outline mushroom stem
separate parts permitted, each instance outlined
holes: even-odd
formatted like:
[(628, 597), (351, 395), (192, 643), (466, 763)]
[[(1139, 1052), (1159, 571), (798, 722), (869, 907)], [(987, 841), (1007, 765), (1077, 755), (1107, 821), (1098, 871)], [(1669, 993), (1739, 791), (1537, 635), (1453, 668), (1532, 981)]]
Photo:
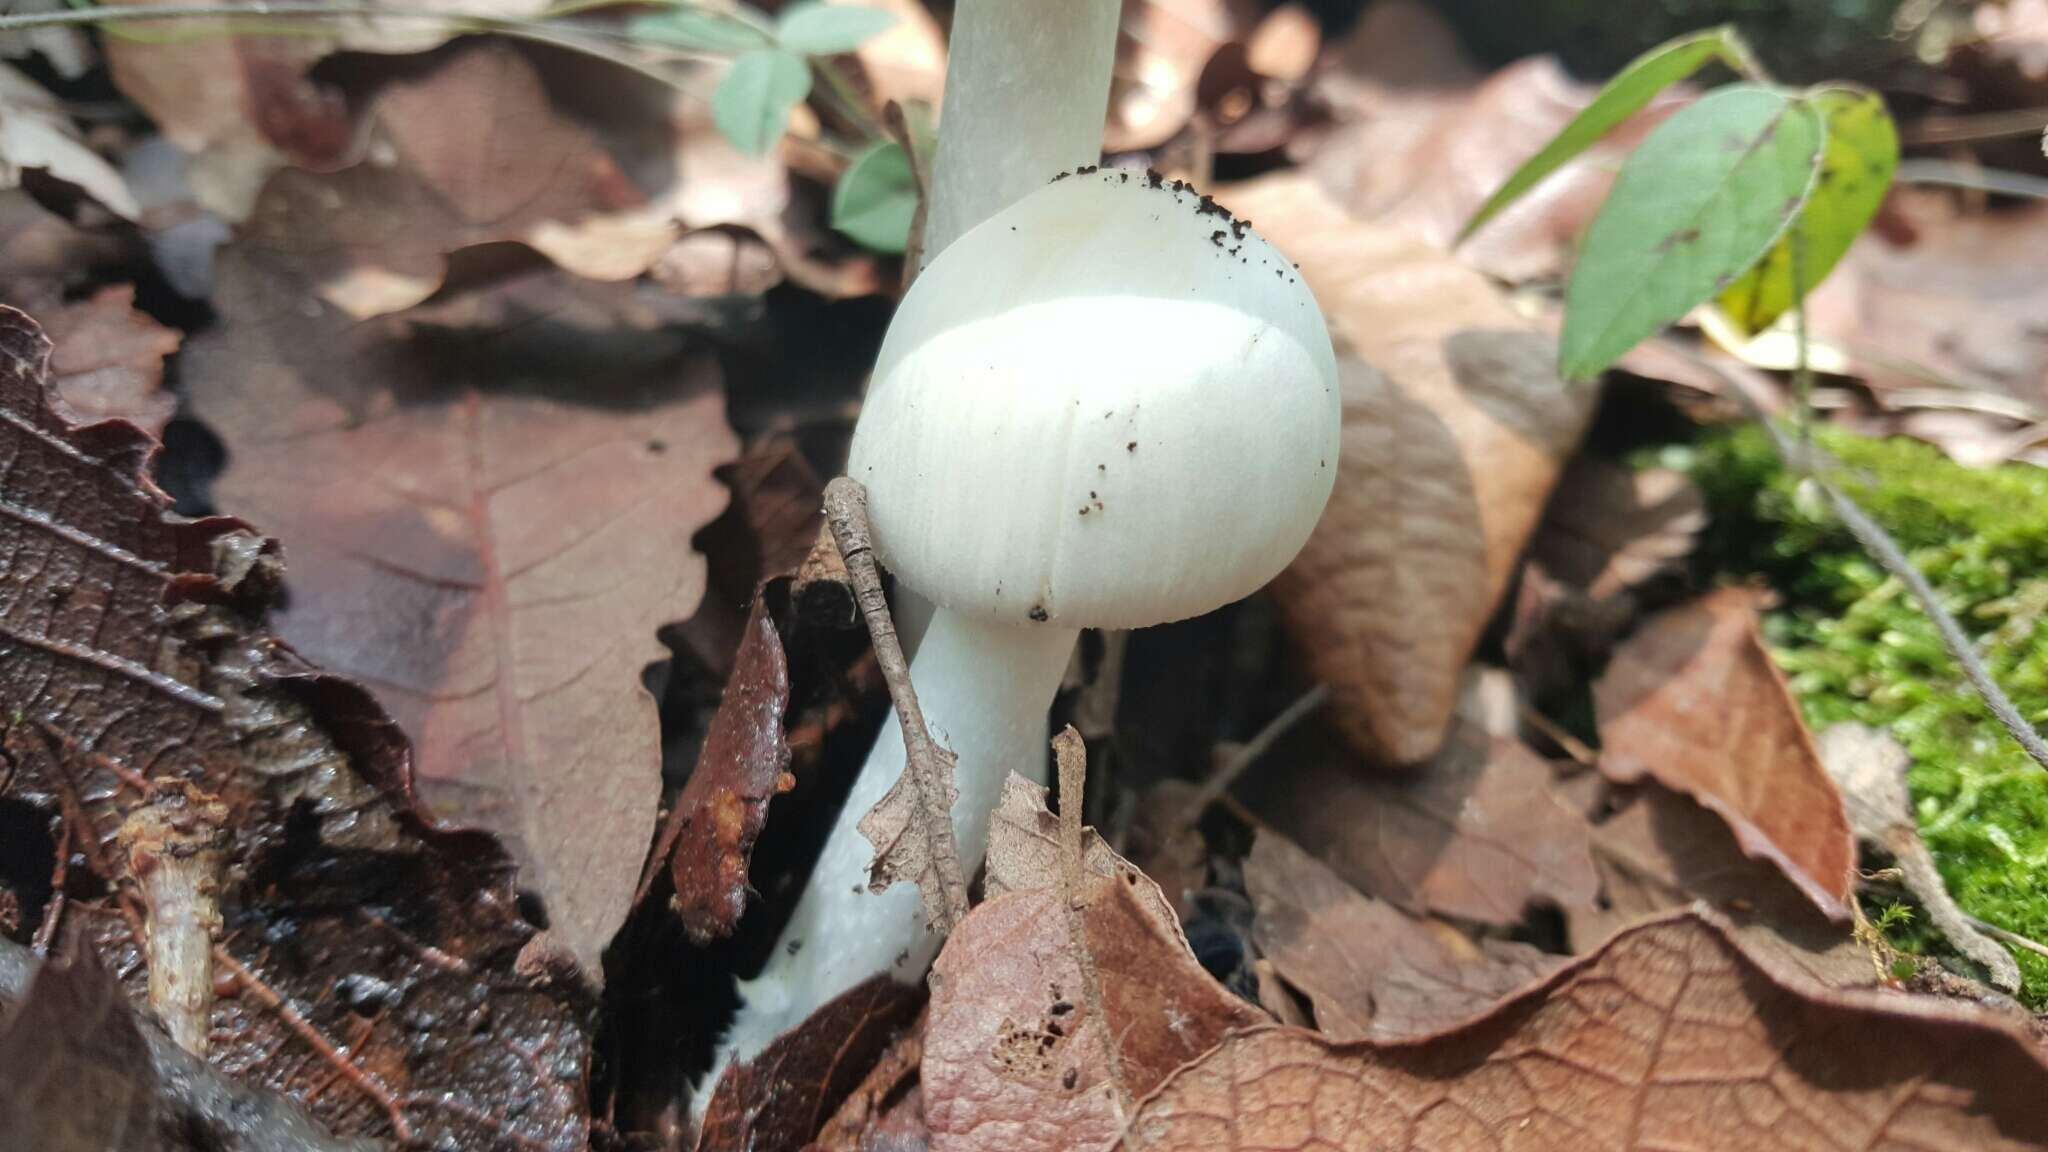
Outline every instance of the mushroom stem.
[(948, 47), (948, 66), (923, 251), (926, 264), (969, 229), (1046, 182), (1060, 170), (1099, 161), (1120, 10), (1119, 0), (958, 0)]
[[(943, 941), (925, 925), (919, 892), (906, 882), (872, 893), (867, 882), (875, 848), (858, 830), (858, 824), (903, 773), (905, 754), (900, 725), (886, 724), (842, 809), (800, 900), (761, 975), (741, 984), (743, 1005), (695, 1104), (700, 1112), (728, 1063), (752, 1060), (766, 1046), (833, 998), (883, 972), (909, 984), (921, 978)], [(909, 669), (932, 735), (957, 756), (952, 815), (961, 870), (971, 877), (986, 852), (991, 819), (1005, 776), (1013, 770), (1042, 783), (1046, 775), (1048, 712), (1078, 637), (1078, 630), (1047, 624), (1008, 624), (939, 608)]]

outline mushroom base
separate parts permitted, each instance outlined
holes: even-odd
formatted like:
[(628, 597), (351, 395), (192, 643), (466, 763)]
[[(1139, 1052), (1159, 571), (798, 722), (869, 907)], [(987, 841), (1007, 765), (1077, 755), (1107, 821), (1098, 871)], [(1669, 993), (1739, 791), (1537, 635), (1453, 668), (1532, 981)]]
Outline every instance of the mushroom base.
[[(797, 907), (759, 977), (741, 982), (742, 1007), (693, 1103), (700, 1114), (728, 1064), (748, 1061), (832, 998), (882, 972), (908, 983), (920, 980), (944, 942), (927, 927), (918, 890), (906, 882), (873, 893), (867, 885), (875, 850), (857, 825), (900, 777), (906, 761), (901, 726), (892, 722), (882, 731), (841, 811)], [(1078, 631), (1047, 624), (1011, 625), (937, 609), (909, 670), (932, 736), (957, 756), (952, 814), (962, 872), (971, 877), (985, 856), (992, 814), (1007, 775), (1013, 771), (1043, 784), (1049, 759), (1048, 712), (1078, 639)]]

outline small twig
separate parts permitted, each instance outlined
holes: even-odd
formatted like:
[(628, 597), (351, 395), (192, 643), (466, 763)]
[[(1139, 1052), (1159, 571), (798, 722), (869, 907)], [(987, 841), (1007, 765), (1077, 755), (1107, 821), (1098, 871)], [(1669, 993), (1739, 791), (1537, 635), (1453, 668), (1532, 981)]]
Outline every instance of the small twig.
[(1084, 1002), (1090, 1019), (1095, 1021), (1112, 1092), (1111, 1102), (1120, 1129), (1126, 1122), (1127, 1093), (1121, 1061), (1119, 1038), (1111, 1034), (1110, 1021), (1106, 1018), (1100, 975), (1088, 941), (1085, 919), (1086, 900), (1083, 895), (1084, 857), (1082, 811), (1085, 800), (1086, 749), (1084, 740), (1072, 725), (1067, 725), (1052, 741), (1057, 766), (1060, 837), (1060, 888), (1070, 939), (1082, 978)]
[(60, 818), (61, 829), (57, 845), (51, 883), (51, 894), (41, 922), (32, 940), (32, 947), (37, 955), (48, 955), (60, 925), (67, 904), (68, 864), (72, 851), (73, 828), (70, 820)]
[(1895, 174), (1895, 181), (1904, 184), (1944, 186), (2031, 199), (2048, 199), (2048, 180), (2026, 173), (1984, 168), (1947, 161), (1927, 159), (1901, 161)]
[(1189, 798), (1181, 824), (1192, 823), (1204, 810), (1227, 792), (1248, 767), (1297, 724), (1324, 704), (1330, 695), (1327, 684), (1317, 684), (1292, 703), (1242, 746), (1231, 758), (1208, 777)]
[(147, 965), (149, 1004), (177, 1045), (196, 1057), (206, 1057), (213, 995), (212, 961), (215, 937), (221, 926), (219, 894), (226, 858), (228, 809), (218, 799), (183, 781), (153, 787), (151, 795), (124, 820), (117, 835), (146, 907), (147, 927), (144, 948)]
[[(905, 251), (900, 290), (907, 292), (923, 264), (925, 223), (930, 206), (932, 153), (912, 125), (905, 107), (892, 99), (885, 107), (884, 116), (888, 134), (903, 150), (910, 168), (917, 199)], [(923, 122), (929, 126), (929, 113), (926, 109), (922, 115)]]
[(846, 565), (856, 601), (867, 624), (876, 656), (902, 729), (906, 754), (905, 773), (909, 776), (924, 812), (931, 862), (943, 896), (943, 906), (932, 926), (943, 935), (966, 914), (968, 903), (938, 751), (924, 719), (889, 610), (872, 548), (864, 485), (844, 475), (829, 482), (823, 495), (827, 522)]
[(2048, 958), (2048, 946), (2032, 939), (1972, 916), (1965, 915), (1965, 919), (1975, 929), (2004, 943)]

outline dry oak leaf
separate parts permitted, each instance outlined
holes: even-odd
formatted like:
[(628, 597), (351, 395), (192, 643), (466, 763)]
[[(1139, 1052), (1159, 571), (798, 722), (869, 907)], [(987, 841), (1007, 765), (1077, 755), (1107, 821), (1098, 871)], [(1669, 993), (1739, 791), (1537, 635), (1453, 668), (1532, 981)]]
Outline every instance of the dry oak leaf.
[[(921, 1082), (932, 1145), (950, 1152), (1028, 1152), (1100, 1147), (1115, 1139), (1127, 1101), (1147, 1093), (1177, 1067), (1211, 1049), (1231, 1031), (1266, 1021), (1264, 1013), (1227, 992), (1204, 971), (1177, 933), (1169, 934), (1129, 880), (1093, 879), (1081, 897), (1088, 949), (1100, 979), (1104, 1020), (1093, 1018), (1086, 1002), (1082, 972), (1057, 887), (1015, 891), (982, 903), (956, 928), (934, 966)], [(1123, 1083), (1113, 1082), (1104, 1043), (1116, 1043)]]
[(2004, 1152), (2048, 1148), (2048, 1067), (2019, 1029), (1981, 1012), (1901, 994), (1835, 991), (1775, 975), (1754, 960), (1711, 913), (1688, 913), (1638, 926), (1472, 1023), (1435, 1036), (1401, 1043), (1337, 1043), (1297, 1029), (1274, 1027), (1235, 1036), (1175, 1076), (1144, 1102), (1118, 1147), (1151, 1152), (1262, 1148), (1436, 1152), (1563, 1149), (1649, 1152), (1684, 1148), (1776, 1152), (1840, 1149), (1861, 1152)]
[(1554, 343), (1530, 330), (1486, 278), (1403, 233), (1351, 219), (1305, 177), (1290, 174), (1241, 186), (1219, 196), (1241, 217), (1252, 217), (1275, 246), (1297, 257), (1339, 343), (1343, 425), (1339, 474), (1331, 500), (1307, 546), (1272, 586), (1284, 620), (1318, 679), (1331, 685), (1341, 730), (1367, 755), (1401, 765), (1426, 760), (1441, 744), (1456, 701), (1458, 679), (1542, 512), (1546, 497), (1588, 420), (1597, 392), (1565, 385), (1556, 375)]
[[(1012, 892), (1055, 887), (1061, 882), (1061, 864), (1065, 851), (1059, 840), (1059, 819), (1048, 810), (1049, 789), (1012, 772), (1005, 779), (999, 803), (992, 816), (983, 889), (989, 899)], [(1083, 828), (1080, 876), (1118, 880), (1128, 886), (1156, 923), (1170, 936), (1179, 939), (1181, 930), (1170, 902), (1159, 886), (1135, 866), (1112, 850), (1093, 827)]]
[(1253, 775), (1237, 788), (1247, 805), (1264, 820), (1323, 861), (1357, 889), (1417, 914), (1436, 914), (1498, 926), (1520, 924), (1530, 903), (1540, 900), (1567, 909), (1591, 903), (1598, 889), (1585, 816), (1560, 798), (1551, 766), (1518, 742), (1491, 738), (1467, 724), (1459, 724), (1435, 761), (1411, 773), (1363, 773), (1325, 737), (1307, 731), (1277, 754), (1291, 764), (1288, 774)]
[(406, 316), (356, 324), (306, 291), (290, 258), (240, 241), (222, 252), (215, 303), (222, 321), (187, 345), (183, 364), (193, 412), (226, 442), (230, 462), (214, 488), (218, 505), (266, 524), (294, 557), (288, 608), (277, 616), (278, 633), (310, 659), (365, 682), (413, 740), (423, 799), (449, 820), (498, 832), (521, 862), (522, 882), (545, 899), (553, 934), (591, 971), (633, 896), (661, 797), (659, 724), (642, 669), (668, 656), (655, 631), (697, 609), (706, 571), (690, 540), (727, 500), (711, 471), (735, 453), (714, 361), (662, 318), (658, 290), (581, 282), (547, 269)]
[(1786, 682), (1772, 660), (1758, 629), (1755, 593), (1739, 588), (1724, 588), (1653, 617), (1619, 647), (1593, 692), (1601, 748), (1600, 768), (1609, 778), (1629, 784), (1647, 776), (1694, 798), (1727, 821), (1746, 854), (1777, 863), (1829, 918), (1846, 919), (1854, 880), (1855, 844), (1841, 795), (1823, 765)]
[(1269, 830), (1258, 835), (1244, 864), (1244, 883), (1254, 906), (1253, 939), (1280, 977), (1310, 1000), (1317, 1030), (1335, 1040), (1391, 1040), (1430, 1034), (1480, 1012), (1514, 990), (1546, 975), (1566, 960), (1521, 943), (1494, 939), (1475, 941), (1443, 922), (1414, 918), (1385, 903), (1361, 895), (1326, 866)]
[(134, 288), (128, 284), (105, 287), (89, 298), (44, 312), (45, 332), (52, 341), (51, 380), (60, 413), (77, 424), (115, 418), (124, 419), (156, 437), (176, 407), (176, 398), (162, 389), (165, 359), (179, 348), (181, 336), (133, 307)]
[[(39, 932), (65, 916), (137, 1005), (146, 1001), (147, 968), (136, 942), (145, 928), (114, 833), (151, 783), (177, 780), (203, 788), (228, 806), (233, 855), (225, 884), (209, 1057), (231, 1077), (289, 1095), (337, 1133), (493, 1152), (570, 1152), (587, 1147), (589, 1042), (596, 1008), (571, 969), (554, 963), (519, 911), (506, 853), (487, 836), (437, 831), (414, 804), (407, 742), (361, 688), (311, 667), (261, 626), (280, 577), (275, 546), (234, 520), (176, 518), (145, 472), (156, 443), (119, 420), (72, 428), (46, 408), (47, 341), (24, 315), (0, 310), (0, 458), (8, 475), (0, 544), (0, 798), (62, 822), (58, 840), (72, 873), (89, 870), (105, 896), (44, 903)], [(9, 852), (4, 886), (27, 891), (61, 863)]]

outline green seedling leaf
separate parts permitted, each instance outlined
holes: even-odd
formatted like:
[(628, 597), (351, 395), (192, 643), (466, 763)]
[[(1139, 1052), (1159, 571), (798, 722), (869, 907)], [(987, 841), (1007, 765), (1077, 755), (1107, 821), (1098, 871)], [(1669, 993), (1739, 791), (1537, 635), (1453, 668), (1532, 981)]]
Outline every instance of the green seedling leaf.
[(831, 6), (813, 1), (785, 9), (779, 21), (777, 38), (782, 47), (790, 51), (812, 56), (834, 55), (852, 51), (866, 41), (887, 30), (897, 22), (895, 15), (882, 9), (860, 6)]
[(718, 53), (740, 52), (772, 45), (773, 39), (769, 31), (738, 15), (685, 6), (677, 6), (633, 19), (628, 25), (628, 32), (634, 39), (659, 46)]
[(1598, 92), (1592, 102), (1558, 133), (1544, 148), (1519, 167), (1464, 225), (1455, 241), (1459, 244), (1523, 195), (1647, 105), (1663, 90), (1685, 79), (1709, 62), (1717, 59), (1739, 69), (1744, 52), (1732, 27), (1725, 26), (1665, 42), (1635, 59)]
[(1587, 230), (1567, 291), (1559, 372), (1572, 381), (1591, 379), (1642, 340), (1726, 288), (1764, 255), (1805, 205), (1818, 171), (1824, 136), (1823, 122), (1806, 100), (1758, 86), (1739, 85), (1718, 89), (1680, 111), (1658, 128), (1624, 163), (1612, 192)]
[(803, 57), (777, 47), (748, 50), (735, 60), (731, 69), (718, 86), (713, 97), (713, 117), (716, 127), (736, 148), (751, 156), (760, 156), (783, 134), (792, 108), (809, 94), (813, 78)]
[(871, 145), (853, 162), (835, 186), (832, 202), (832, 227), (865, 247), (881, 252), (904, 253), (917, 208), (918, 196), (912, 168), (904, 149), (892, 140)]
[(1792, 244), (1796, 238), (1805, 246), (1798, 278), (1808, 293), (1827, 276), (1879, 209), (1898, 165), (1900, 146), (1894, 123), (1878, 93), (1856, 87), (1828, 87), (1809, 93), (1806, 99), (1825, 122), (1826, 136), (1818, 180), (1794, 230), (1789, 230), (1759, 263), (1718, 296), (1717, 306), (1741, 336), (1748, 338), (1769, 327), (1796, 303)]

